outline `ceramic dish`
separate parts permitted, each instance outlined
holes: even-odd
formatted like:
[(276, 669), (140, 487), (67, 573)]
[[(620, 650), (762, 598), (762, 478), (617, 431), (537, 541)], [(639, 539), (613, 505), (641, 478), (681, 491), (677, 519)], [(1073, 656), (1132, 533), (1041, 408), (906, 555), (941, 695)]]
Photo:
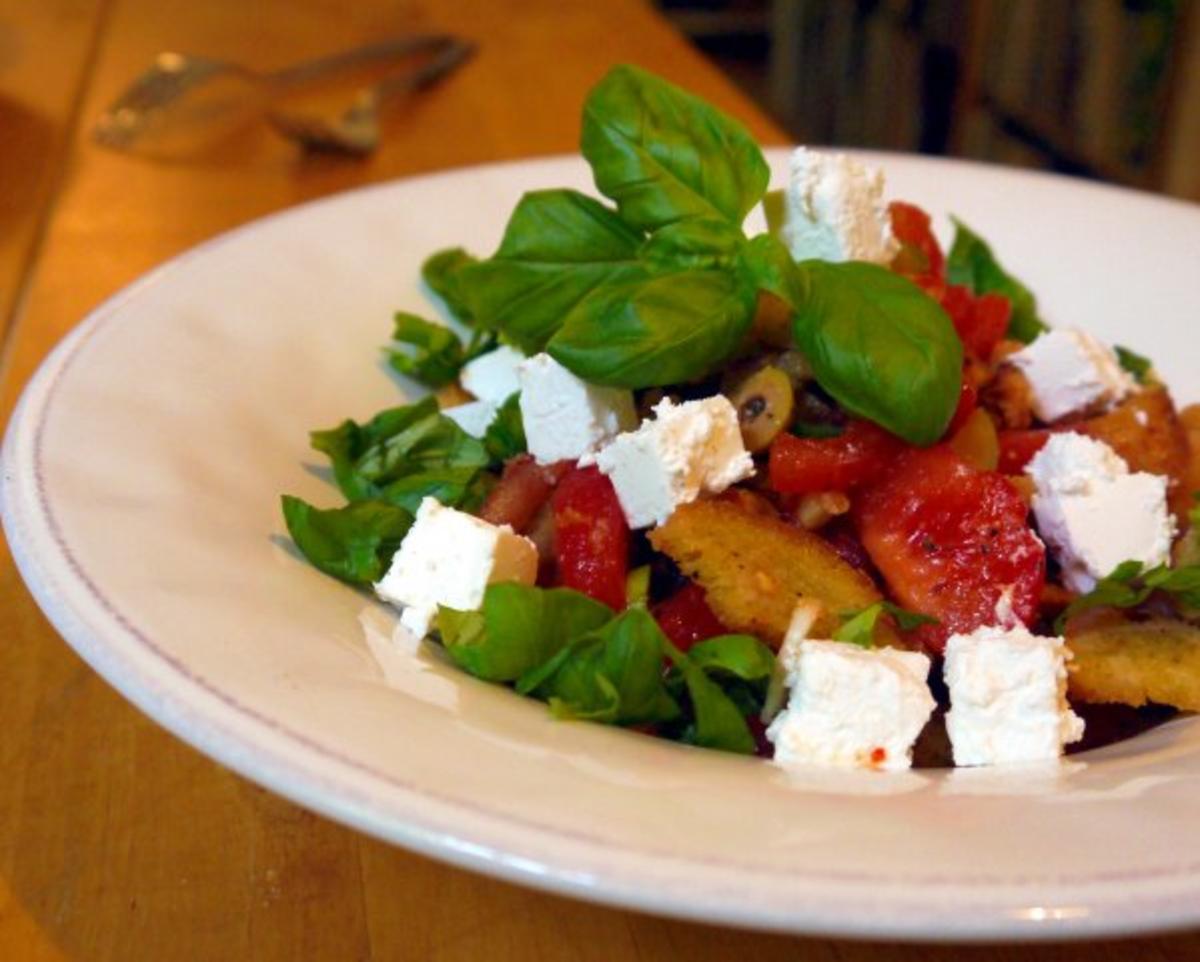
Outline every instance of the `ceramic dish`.
[[(443, 663), (432, 647), (409, 653), (391, 645), (392, 612), (304, 564), (283, 534), (277, 494), (285, 490), (326, 506), (339, 500), (307, 446), (307, 431), (400, 402), (404, 390), (380, 363), (393, 309), (430, 310), (416, 274), (425, 254), (454, 243), (488, 252), (522, 191), (552, 185), (588, 187), (586, 168), (573, 158), (454, 171), (347, 193), (254, 223), (177, 258), (100, 307), (57, 348), (30, 384), (8, 430), (4, 451), (3, 520), (15, 557), (35, 597), (63, 636), (116, 688), (178, 736), (248, 777), (302, 804), (384, 839), (466, 867), (583, 898), (712, 922), (808, 933), (919, 938), (1049, 938), (1160, 929), (1200, 923), (1200, 720), (1184, 718), (1046, 771), (979, 770), (790, 775), (760, 760), (686, 748), (619, 730), (551, 721), (543, 706), (474, 680)], [(1198, 400), (1195, 269), (1200, 260), (1200, 210), (1191, 206), (1059, 178), (935, 160), (883, 156), (891, 197), (911, 199), (939, 217), (954, 211), (983, 232), (1012, 269), (1035, 289), (1051, 322), (1077, 324), (1150, 355), (1182, 404)], [(781, 183), (786, 157), (773, 151), (774, 183)]]

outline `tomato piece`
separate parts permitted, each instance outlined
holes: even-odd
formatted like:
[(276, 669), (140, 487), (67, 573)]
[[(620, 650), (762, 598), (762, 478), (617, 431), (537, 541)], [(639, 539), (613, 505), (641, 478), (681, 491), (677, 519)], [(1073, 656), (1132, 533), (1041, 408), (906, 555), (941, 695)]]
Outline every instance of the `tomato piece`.
[(949, 635), (996, 623), (996, 604), (1008, 593), (1013, 614), (1028, 625), (1036, 616), (1045, 578), (1045, 548), (1027, 523), (1028, 508), (1014, 488), (999, 473), (972, 469), (944, 444), (930, 449), (910, 451), (894, 463), (885, 480), (863, 491), (853, 512), (862, 543), (896, 599), (907, 608), (939, 618), (940, 624), (922, 626), (914, 634), (929, 650), (940, 654)]
[(1049, 430), (1027, 429), (1013, 429), (998, 431), (999, 453), (998, 470), (1004, 474), (1020, 474), (1036, 453), (1045, 445), (1051, 434)]
[(794, 494), (840, 491), (873, 479), (905, 448), (903, 442), (874, 424), (864, 420), (850, 420), (842, 434), (832, 438), (799, 438), (787, 433), (780, 434), (772, 443), (769, 454), (769, 486), (779, 493)]
[(904, 202), (896, 201), (889, 204), (888, 210), (893, 234), (903, 247), (892, 266), (897, 272), (913, 277), (924, 277), (935, 279), (944, 277), (945, 259), (939, 243), (933, 233), (929, 215), (917, 206)]
[(991, 293), (976, 296), (966, 287), (958, 285), (947, 285), (940, 288), (925, 287), (928, 292), (938, 300), (949, 316), (967, 351), (972, 355), (982, 360), (988, 360), (1006, 334), (1011, 313), (1011, 302), (1002, 295)]
[(531, 455), (525, 454), (510, 459), (505, 465), (500, 479), (489, 493), (479, 511), (479, 517), (495, 525), (509, 524), (516, 532), (526, 533), (539, 511), (548, 501), (556, 486), (571, 466), (570, 462), (560, 462), (550, 465), (539, 465)]
[(652, 613), (666, 636), (675, 646), (684, 651), (696, 643), (705, 639), (729, 633), (728, 629), (722, 624), (709, 606), (703, 588), (690, 581), (686, 586), (653, 607)]
[(618, 610), (625, 608), (630, 534), (626, 520), (611, 481), (594, 466), (573, 469), (560, 481), (553, 498), (554, 532), (560, 584), (581, 592)]

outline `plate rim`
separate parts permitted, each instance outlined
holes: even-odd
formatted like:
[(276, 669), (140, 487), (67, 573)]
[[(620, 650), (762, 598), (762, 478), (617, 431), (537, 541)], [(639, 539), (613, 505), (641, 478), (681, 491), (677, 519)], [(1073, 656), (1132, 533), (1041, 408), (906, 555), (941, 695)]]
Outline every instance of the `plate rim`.
[[(140, 653), (164, 660), (157, 673), (125, 648), (141, 634), (108, 605), (116, 627), (128, 634), (116, 646), (86, 604), (79, 608), (79, 591), (90, 592), (103, 609), (105, 599), (71, 556), (68, 544), (58, 534), (42, 482), (38, 452), (54, 389), (90, 338), (121, 315), (122, 308), (151, 288), (168, 282), (184, 265), (277, 218), (300, 217), (317, 206), (341, 202), (345, 197), (438, 178), (469, 176), (481, 170), (579, 161), (573, 154), (466, 166), (352, 188), (251, 220), (174, 256), (100, 303), (57, 344), (27, 383), (8, 425), (0, 458), (4, 476), (0, 492), (0, 515), (16, 565), (34, 597), (60, 635), (114, 688), (157, 723), (219, 763), (299, 804), (386, 841), (474, 870), (548, 891), (611, 905), (701, 921), (795, 933), (877, 938), (978, 940), (1071, 938), (1183, 928), (1200, 921), (1200, 867), (1153, 877), (1191, 882), (1189, 893), (1173, 897), (1155, 896), (1141, 900), (1127, 893), (1081, 918), (1048, 918), (1015, 925), (1011, 915), (977, 907), (977, 915), (945, 917), (932, 929), (929, 917), (908, 919), (895, 912), (865, 920), (861, 909), (838, 915), (829, 903), (801, 916), (691, 903), (667, 892), (648, 893), (614, 879), (581, 878), (567, 867), (531, 862), (523, 857), (422, 822), (412, 810), (404, 822), (394, 802), (397, 792), (428, 803), (430, 795), (383, 776), (393, 799), (345, 796), (354, 779), (336, 780), (333, 769), (357, 763), (230, 699), (142, 637)], [(289, 750), (255, 741), (244, 745), (228, 712), (240, 714), (239, 722), (270, 727), (296, 744)], [(507, 815), (478, 809), (468, 817), (511, 825), (519, 831), (553, 835), (556, 844), (595, 845), (595, 840), (565, 838), (558, 830), (517, 823)], [(161, 675), (172, 671), (194, 699), (165, 698)], [(1064, 178), (1075, 185), (1135, 194), (1142, 198), (1194, 206), (1145, 192)], [(851, 152), (870, 157), (901, 157), (935, 165), (962, 165), (951, 159)], [(1059, 178), (1063, 175), (1023, 171), (970, 162), (972, 166), (1010, 174)], [(672, 859), (668, 854), (630, 853), (635, 858)], [(459, 800), (442, 798), (434, 803), (461, 809)], [(303, 764), (312, 751), (322, 755), (316, 766)], [(378, 780), (382, 774), (363, 768), (363, 776)], [(225, 706), (214, 713), (210, 698)], [(925, 905), (925, 900), (912, 900), (906, 907)], [(695, 864), (691, 859), (675, 857), (676, 863)]]

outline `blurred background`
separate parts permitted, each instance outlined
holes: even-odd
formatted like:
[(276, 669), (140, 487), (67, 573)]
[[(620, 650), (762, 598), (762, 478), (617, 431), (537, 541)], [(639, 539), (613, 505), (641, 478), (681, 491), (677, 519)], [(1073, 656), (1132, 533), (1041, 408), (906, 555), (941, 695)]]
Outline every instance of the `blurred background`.
[(951, 155), (1068, 172), (1200, 200), (1200, 16), (1193, 0), (657, 0), (669, 19), (775, 117), (798, 141)]

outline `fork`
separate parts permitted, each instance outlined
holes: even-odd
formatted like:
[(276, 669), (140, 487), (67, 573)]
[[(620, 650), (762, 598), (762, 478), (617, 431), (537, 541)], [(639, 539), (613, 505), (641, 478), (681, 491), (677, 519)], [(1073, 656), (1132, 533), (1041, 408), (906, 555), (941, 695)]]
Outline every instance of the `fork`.
[[(378, 115), (384, 104), (401, 94), (421, 89), (462, 62), (474, 49), (471, 44), (448, 35), (415, 35), (384, 40), (303, 63), (272, 73), (260, 73), (227, 61), (168, 52), (163, 54), (99, 117), (92, 134), (98, 142), (111, 148), (161, 154), (182, 154), (218, 140), (266, 114), (276, 130), (308, 147), (364, 153), (375, 147), (379, 138)], [(360, 94), (344, 116), (333, 121), (271, 108), (285, 96), (362, 65), (403, 61), (418, 54), (429, 58), (414, 69), (402, 69)]]

